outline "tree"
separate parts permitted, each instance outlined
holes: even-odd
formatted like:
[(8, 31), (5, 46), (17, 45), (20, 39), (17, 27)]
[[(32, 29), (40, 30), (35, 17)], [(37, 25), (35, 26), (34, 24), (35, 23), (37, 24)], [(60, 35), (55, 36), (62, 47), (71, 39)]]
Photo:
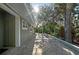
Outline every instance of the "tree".
[(64, 4), (60, 3), (56, 5), (58, 5), (58, 12), (62, 14), (63, 15), (65, 20), (64, 21), (65, 25), (64, 23), (65, 36), (65, 40), (69, 42), (72, 42), (71, 33), (71, 29), (72, 23), (71, 25), (72, 20), (71, 22), (72, 16), (71, 16), (74, 6), (76, 5), (74, 4), (75, 5), (71, 4), (67, 3), (67, 4), (62, 3)]
[(40, 11), (38, 15), (38, 19), (42, 20), (49, 21), (50, 15), (53, 11), (53, 9), (51, 5), (52, 4), (46, 4), (39, 6)]
[(65, 40), (69, 42), (72, 42), (71, 33), (71, 25), (72, 27), (71, 23), (72, 21), (71, 20), (71, 16), (72, 8), (73, 4), (67, 3), (66, 6), (66, 10), (65, 17), (66, 15), (65, 20)]

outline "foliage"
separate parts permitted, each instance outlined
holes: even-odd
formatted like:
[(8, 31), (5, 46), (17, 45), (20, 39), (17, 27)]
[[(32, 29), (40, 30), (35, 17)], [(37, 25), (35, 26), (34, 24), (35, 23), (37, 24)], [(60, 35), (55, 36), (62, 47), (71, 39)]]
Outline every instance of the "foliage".
[(59, 36), (63, 38), (64, 36), (64, 26), (60, 26), (59, 35)]
[(60, 28), (60, 27), (57, 23), (53, 22), (52, 24), (52, 22), (48, 22), (47, 24), (35, 29), (35, 32), (42, 33), (42, 32), (45, 33), (55, 36), (58, 36)]
[(75, 31), (75, 36), (78, 37), (79, 37), (79, 28), (76, 28)]
[(45, 4), (40, 6), (39, 5), (40, 11), (38, 14), (38, 19), (41, 19), (47, 21), (50, 16), (50, 14), (54, 11), (51, 9), (53, 9), (50, 3), (49, 5), (47, 4)]

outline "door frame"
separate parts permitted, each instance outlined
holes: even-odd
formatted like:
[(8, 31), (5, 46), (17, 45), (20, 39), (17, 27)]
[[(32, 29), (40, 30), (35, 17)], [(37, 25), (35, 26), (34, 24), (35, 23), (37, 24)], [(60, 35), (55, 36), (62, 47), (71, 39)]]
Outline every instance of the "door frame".
[(21, 45), (20, 32), (21, 32), (20, 29), (20, 16), (14, 11), (6, 5), (2, 3), (0, 3), (0, 8), (1, 8), (10, 14), (14, 16), (15, 16), (15, 47), (20, 47)]

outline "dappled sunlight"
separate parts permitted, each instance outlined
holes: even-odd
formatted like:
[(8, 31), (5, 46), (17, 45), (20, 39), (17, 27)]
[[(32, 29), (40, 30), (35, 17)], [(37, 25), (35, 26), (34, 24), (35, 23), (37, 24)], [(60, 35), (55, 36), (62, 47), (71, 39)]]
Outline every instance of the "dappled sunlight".
[(34, 55), (38, 55), (49, 54), (69, 54), (74, 55), (74, 54), (71, 50), (64, 48), (64, 46), (53, 37), (52, 36), (48, 34), (36, 33), (36, 37), (34, 45), (32, 54)]
[[(34, 48), (35, 51), (36, 49), (36, 53), (34, 50), (35, 53), (32, 53), (36, 55), (39, 54), (45, 54), (43, 53), (47, 54), (45, 53), (50, 54), (73, 54), (71, 55), (75, 54), (69, 49), (64, 48), (64, 45), (55, 39), (55, 37), (63, 41), (64, 40), (70, 43), (74, 44), (76, 44), (74, 43), (79, 44), (79, 27), (78, 22), (79, 16), (79, 12), (78, 8), (79, 10), (78, 4), (70, 4), (66, 3), (68, 4), (61, 3), (57, 4), (53, 3), (55, 4), (50, 3), (52, 4), (45, 3), (47, 4), (34, 4), (32, 5), (33, 7), (34, 12), (35, 10), (34, 15), (36, 18), (36, 20), (35, 20), (37, 23), (35, 28), (34, 29), (34, 30), (36, 34)], [(71, 9), (68, 9), (69, 8)]]
[[(48, 41), (48, 37), (47, 39), (44, 35), (42, 38), (42, 34), (36, 33), (36, 38), (35, 43), (33, 49), (33, 53), (31, 54), (36, 55), (42, 55), (43, 51), (43, 50), (45, 47)], [(44, 41), (43, 42), (43, 40), (44, 40)]]
[(36, 38), (33, 49), (33, 53), (31, 54), (36, 55), (42, 55), (42, 42), (41, 38), (42, 40), (41, 34), (36, 33)]
[(72, 51), (66, 48), (62, 47), (64, 50), (73, 55), (75, 55)]

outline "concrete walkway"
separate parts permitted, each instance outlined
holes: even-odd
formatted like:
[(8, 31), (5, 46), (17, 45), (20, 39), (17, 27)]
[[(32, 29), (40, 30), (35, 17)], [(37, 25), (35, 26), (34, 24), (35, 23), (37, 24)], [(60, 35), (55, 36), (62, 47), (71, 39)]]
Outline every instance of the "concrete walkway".
[[(35, 38), (35, 34), (29, 33), (28, 32), (29, 36), (28, 34), (29, 38), (26, 38), (26, 40), (24, 40), (21, 47), (10, 48), (10, 49), (1, 54), (2, 55), (32, 55), (33, 47)], [(25, 42), (24, 43), (24, 41), (25, 41)]]
[(36, 33), (37, 37), (36, 35), (36, 38), (34, 46), (33, 53), (31, 54), (36, 55), (73, 55), (74, 53), (66, 48), (68, 46), (65, 46), (56, 40), (55, 40), (54, 36), (53, 38), (50, 36), (46, 34), (43, 34), (43, 40), (42, 38), (42, 34), (40, 34)]
[(35, 39), (33, 34), (28, 40), (30, 40), (25, 42), (28, 42), (24, 44), (24, 46), (16, 48), (12, 48), (2, 54), (3, 55), (74, 55), (74, 53), (66, 48), (68, 46), (65, 46), (61, 43), (55, 39), (55, 37), (52, 38), (52, 37), (47, 34), (44, 34), (36, 33), (36, 37)]

